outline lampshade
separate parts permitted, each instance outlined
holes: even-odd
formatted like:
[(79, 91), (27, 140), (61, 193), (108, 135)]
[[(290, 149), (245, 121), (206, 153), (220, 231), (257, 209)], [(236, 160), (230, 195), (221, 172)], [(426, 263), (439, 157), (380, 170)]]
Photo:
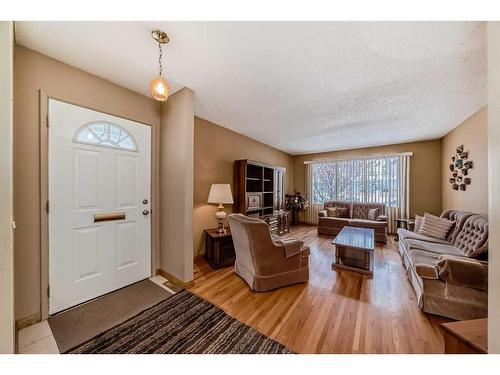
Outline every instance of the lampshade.
[(212, 184), (209, 195), (208, 199), (208, 203), (221, 204), (233, 204), (233, 200), (231, 190), (229, 184)]

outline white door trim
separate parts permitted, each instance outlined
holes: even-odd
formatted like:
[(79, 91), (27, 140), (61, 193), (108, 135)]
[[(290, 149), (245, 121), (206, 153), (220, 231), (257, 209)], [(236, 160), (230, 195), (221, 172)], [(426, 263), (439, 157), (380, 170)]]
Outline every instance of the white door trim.
[(1, 52), (0, 61), (0, 189), (0, 205), (1, 209), (0, 216), (0, 354), (15, 354), (15, 329), (14, 322), (15, 318), (14, 309), (14, 262), (13, 237), (13, 119), (13, 21), (0, 21), (0, 48)]

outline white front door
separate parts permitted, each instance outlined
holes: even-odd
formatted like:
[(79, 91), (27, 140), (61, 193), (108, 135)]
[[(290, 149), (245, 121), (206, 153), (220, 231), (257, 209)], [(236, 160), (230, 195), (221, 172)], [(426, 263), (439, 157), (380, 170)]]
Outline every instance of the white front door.
[(49, 283), (50, 290), (49, 313), (52, 314), (145, 278), (151, 276), (150, 214), (151, 130), (150, 126), (58, 101), (49, 99)]

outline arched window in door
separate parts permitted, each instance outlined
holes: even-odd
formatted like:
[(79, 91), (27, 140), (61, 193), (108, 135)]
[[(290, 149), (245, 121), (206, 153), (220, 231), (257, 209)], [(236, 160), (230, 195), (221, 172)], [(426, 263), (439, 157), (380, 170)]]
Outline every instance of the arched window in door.
[(80, 127), (75, 133), (73, 140), (73, 142), (98, 146), (105, 147), (138, 152), (137, 144), (133, 136), (124, 129), (116, 124), (104, 122), (91, 122)]

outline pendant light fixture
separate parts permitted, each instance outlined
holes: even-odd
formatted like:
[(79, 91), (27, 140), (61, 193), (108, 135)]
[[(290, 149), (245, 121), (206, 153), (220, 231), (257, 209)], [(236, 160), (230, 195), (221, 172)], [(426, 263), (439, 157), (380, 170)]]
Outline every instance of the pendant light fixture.
[(166, 33), (160, 30), (152, 30), (152, 37), (158, 42), (159, 54), (159, 60), (158, 58), (159, 66), (159, 74), (156, 78), (151, 81), (150, 87), (151, 93), (153, 98), (159, 101), (167, 101), (169, 94), (169, 89), (168, 82), (163, 78), (162, 73), (162, 45), (169, 42), (169, 38)]

